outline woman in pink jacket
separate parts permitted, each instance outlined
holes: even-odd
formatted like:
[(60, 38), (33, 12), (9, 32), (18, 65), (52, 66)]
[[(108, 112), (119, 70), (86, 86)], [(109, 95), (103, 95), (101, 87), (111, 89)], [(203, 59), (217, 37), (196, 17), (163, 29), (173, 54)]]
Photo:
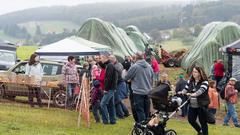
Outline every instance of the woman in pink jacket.
[(101, 69), (100, 75), (96, 77), (97, 78), (95, 79), (100, 81), (100, 88), (102, 91), (103, 93), (104, 89), (104, 83), (105, 73), (106, 69), (105, 71), (106, 65), (103, 63), (99, 62), (99, 65)]
[(79, 85), (79, 76), (77, 70), (77, 68), (75, 64), (75, 58), (73, 56), (69, 56), (68, 58), (68, 62), (66, 64), (63, 68), (62, 71), (63, 76), (64, 80), (63, 78), (64, 83), (67, 88), (67, 100), (66, 104), (68, 109), (72, 109), (74, 106), (73, 107), (74, 97), (74, 90), (77, 85), (78, 83)]

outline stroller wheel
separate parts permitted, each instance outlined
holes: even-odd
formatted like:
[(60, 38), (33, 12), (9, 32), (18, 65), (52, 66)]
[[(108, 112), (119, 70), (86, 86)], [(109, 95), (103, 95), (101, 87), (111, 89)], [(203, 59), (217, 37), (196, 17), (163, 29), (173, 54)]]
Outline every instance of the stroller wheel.
[(153, 131), (149, 130), (148, 129), (144, 135), (154, 135)]
[(165, 135), (177, 135), (177, 134), (174, 130), (170, 129), (171, 130), (167, 130), (165, 133)]
[(137, 127), (134, 127), (132, 130), (132, 135), (144, 135), (143, 132), (143, 130)]

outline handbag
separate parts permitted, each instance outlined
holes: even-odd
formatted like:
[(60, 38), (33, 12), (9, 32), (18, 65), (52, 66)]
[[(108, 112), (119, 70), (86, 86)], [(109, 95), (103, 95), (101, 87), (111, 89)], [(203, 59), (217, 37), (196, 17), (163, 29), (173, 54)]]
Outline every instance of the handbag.
[(203, 113), (205, 116), (207, 123), (211, 124), (215, 124), (216, 122), (215, 116), (211, 113), (209, 112), (207, 108), (203, 107), (201, 107), (203, 111)]

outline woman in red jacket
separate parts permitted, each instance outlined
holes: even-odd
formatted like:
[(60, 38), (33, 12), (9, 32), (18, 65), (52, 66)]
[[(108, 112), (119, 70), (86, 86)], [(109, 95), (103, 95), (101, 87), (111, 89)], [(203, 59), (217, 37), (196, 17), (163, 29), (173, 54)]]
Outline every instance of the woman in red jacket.
[(101, 69), (100, 75), (98, 76), (96, 76), (96, 80), (99, 80), (100, 84), (100, 88), (103, 92), (104, 88), (104, 83), (105, 73), (106, 69), (105, 71), (106, 65), (104, 63), (100, 62), (99, 61), (99, 65)]
[(151, 56), (151, 65), (154, 72), (154, 85), (156, 85), (159, 80), (159, 65), (155, 57), (153, 56)]
[(217, 61), (217, 62), (214, 66), (214, 75), (218, 86), (219, 81), (220, 82), (224, 75), (224, 69), (225, 71), (224, 66), (222, 63), (222, 60), (221, 59)]

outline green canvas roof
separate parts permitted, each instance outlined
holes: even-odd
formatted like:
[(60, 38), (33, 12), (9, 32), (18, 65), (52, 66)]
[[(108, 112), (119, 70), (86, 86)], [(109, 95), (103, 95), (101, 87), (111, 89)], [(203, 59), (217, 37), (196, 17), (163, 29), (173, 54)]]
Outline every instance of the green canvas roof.
[(109, 46), (112, 50), (114, 55), (118, 56), (120, 58), (124, 58), (124, 56), (132, 55), (138, 51), (143, 49), (139, 49), (139, 48), (131, 38), (131, 37), (127, 35), (127, 34), (124, 30), (120, 28), (115, 26), (114, 24), (107, 22), (104, 21), (97, 18), (90, 18), (84, 23), (83, 24), (79, 30), (77, 35), (85, 39), (98, 43)]
[(145, 46), (148, 44), (149, 44), (146, 37), (142, 34), (136, 26), (130, 25), (131, 26), (127, 26), (125, 30), (130, 38), (132, 39), (138, 49), (138, 50), (143, 51), (145, 50)]
[(227, 57), (219, 52), (219, 48), (220, 48), (233, 42), (240, 38), (240, 29), (239, 25), (236, 24), (231, 22), (212, 22), (204, 27), (204, 28), (196, 40), (193, 46), (186, 56), (185, 55), (182, 61), (182, 67), (188, 71), (190, 71), (193, 65), (197, 65), (203, 67), (206, 73), (209, 74), (209, 72), (210, 68), (213, 63), (214, 60), (219, 59), (223, 59), (227, 68), (226, 60), (227, 62)]

